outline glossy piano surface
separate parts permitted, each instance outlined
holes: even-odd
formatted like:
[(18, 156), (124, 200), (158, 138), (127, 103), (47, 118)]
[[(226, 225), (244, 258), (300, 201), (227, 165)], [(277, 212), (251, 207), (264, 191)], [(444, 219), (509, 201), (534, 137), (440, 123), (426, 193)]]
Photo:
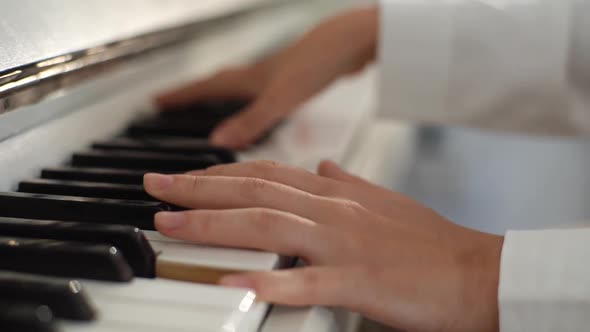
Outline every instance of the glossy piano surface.
[[(99, 2), (85, 3), (74, 0), (50, 0), (44, 1), (25, 0), (17, 2), (3, 2), (0, 6), (2, 12), (9, 13), (3, 20), (3, 28), (0, 32), (1, 47), (0, 72), (27, 64), (60, 56), (73, 52), (144, 34), (197, 22), (203, 22), (225, 16), (260, 5), (269, 0), (174, 0), (165, 2), (137, 0), (118, 1), (114, 0), (104, 0)], [(131, 20), (129, 14), (133, 13)], [(99, 23), (100, 29), (96, 28)]]

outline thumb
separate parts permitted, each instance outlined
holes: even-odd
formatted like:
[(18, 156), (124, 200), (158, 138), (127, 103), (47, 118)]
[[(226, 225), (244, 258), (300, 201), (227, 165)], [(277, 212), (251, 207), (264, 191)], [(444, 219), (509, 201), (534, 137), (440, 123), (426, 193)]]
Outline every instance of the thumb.
[[(350, 299), (346, 298), (351, 294), (347, 290), (354, 282), (355, 278), (347, 273), (356, 273), (352, 271), (342, 271), (351, 268), (341, 267), (305, 267), (285, 270), (266, 272), (253, 272), (244, 274), (227, 276), (221, 279), (220, 284), (227, 287), (249, 288), (255, 291), (258, 301), (291, 306), (308, 306), (312, 305), (329, 306), (346, 306)], [(348, 274), (347, 278), (341, 277)]]
[(325, 160), (320, 163), (318, 167), (318, 175), (324, 177), (333, 179), (339, 181), (355, 184), (362, 184), (366, 185), (371, 183), (359, 177), (349, 173), (345, 171), (341, 168), (333, 161)]

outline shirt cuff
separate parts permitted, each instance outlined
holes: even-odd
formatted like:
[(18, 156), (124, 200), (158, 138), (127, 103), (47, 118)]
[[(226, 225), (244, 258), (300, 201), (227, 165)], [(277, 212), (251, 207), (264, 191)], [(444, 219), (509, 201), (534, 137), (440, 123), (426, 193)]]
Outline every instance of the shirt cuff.
[(500, 332), (530, 331), (541, 332), (558, 331), (562, 332), (587, 330), (590, 325), (590, 229), (572, 229), (570, 230), (521, 231), (510, 231), (506, 236), (502, 254), (499, 295)]

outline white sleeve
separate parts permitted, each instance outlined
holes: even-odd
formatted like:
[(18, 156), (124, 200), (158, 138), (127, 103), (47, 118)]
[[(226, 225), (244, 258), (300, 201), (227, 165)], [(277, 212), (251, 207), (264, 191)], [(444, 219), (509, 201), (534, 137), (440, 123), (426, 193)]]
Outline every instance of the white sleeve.
[(380, 114), (384, 116), (426, 123), (442, 123), (544, 134), (590, 134), (590, 0), (381, 0), (381, 25), (379, 59), (381, 71), (380, 97), (381, 101)]
[(499, 294), (500, 332), (577, 332), (590, 330), (590, 229), (565, 230), (530, 231), (508, 232), (506, 237), (502, 254)]

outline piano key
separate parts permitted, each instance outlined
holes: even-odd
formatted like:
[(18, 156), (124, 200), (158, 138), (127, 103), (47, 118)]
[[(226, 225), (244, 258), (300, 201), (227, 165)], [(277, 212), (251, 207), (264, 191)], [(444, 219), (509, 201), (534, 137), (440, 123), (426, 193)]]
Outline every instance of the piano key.
[(83, 278), (110, 281), (124, 282), (133, 279), (133, 272), (124, 257), (116, 247), (107, 245), (86, 244), (81, 242), (62, 241), (46, 239), (37, 239), (13, 237), (0, 237), (0, 269), (28, 273), (70, 278)]
[(85, 288), (100, 310), (99, 319), (92, 324), (64, 323), (62, 327), (64, 332), (110, 332), (177, 331), (182, 332), (198, 331), (202, 332), (211, 331), (256, 331), (259, 323), (264, 316), (268, 307), (265, 303), (255, 302), (255, 294), (248, 290), (217, 287), (218, 286), (198, 285), (166, 280), (135, 279), (128, 284), (118, 285), (92, 281), (83, 281)]
[(138, 228), (120, 225), (109, 225), (42, 220), (20, 219), (0, 217), (0, 236), (30, 237), (48, 239), (70, 241), (99, 244), (109, 244), (118, 248), (122, 253), (133, 270), (135, 275), (139, 277), (151, 278), (155, 278), (155, 262), (156, 256), (154, 251), (144, 235)]
[(130, 200), (137, 200), (152, 201), (156, 200), (144, 190), (142, 185), (133, 185), (110, 183), (99, 183), (75, 181), (47, 180), (48, 179), (33, 179), (19, 182), (18, 191), (28, 193), (50, 194), (54, 195), (102, 198)]
[[(31, 237), (46, 239), (63, 240), (102, 244), (106, 243), (116, 246), (127, 260), (134, 271), (136, 276), (153, 278), (157, 270), (158, 277), (176, 280), (214, 284), (223, 276), (231, 273), (258, 270), (269, 270), (285, 265), (279, 261), (278, 255), (256, 251), (245, 251), (233, 249), (203, 247), (167, 238), (148, 232), (152, 241), (148, 243), (143, 233), (131, 227), (123, 226), (50, 221), (44, 220), (26, 220), (0, 217), (0, 236)], [(157, 259), (152, 247), (152, 243), (158, 250), (158, 255)]]
[(170, 172), (183, 172), (206, 168), (223, 163), (218, 157), (211, 155), (188, 156), (157, 153), (130, 151), (89, 151), (75, 153), (72, 158), (72, 165), (78, 167), (88, 167), (144, 170), (148, 170)]
[(4, 301), (21, 301), (26, 303), (43, 304), (48, 306), (56, 317), (73, 320), (84, 321), (89, 321), (95, 318), (96, 315), (95, 310), (87, 298), (86, 292), (78, 281), (43, 277), (26, 274), (4, 271), (0, 271), (0, 298)]
[(188, 155), (209, 154), (217, 156), (223, 163), (231, 163), (236, 162), (236, 157), (234, 153), (228, 149), (211, 146), (206, 140), (196, 139), (181, 139), (150, 137), (135, 139), (119, 137), (111, 140), (94, 143), (92, 146), (93, 149), (106, 150), (117, 150), (140, 151), (146, 152), (169, 153)]
[(127, 134), (133, 137), (156, 136), (185, 137), (198, 138), (206, 138), (211, 134), (212, 130), (216, 127), (224, 120), (234, 115), (242, 110), (249, 103), (242, 100), (220, 100), (216, 101), (205, 102), (168, 110), (159, 114), (155, 117), (141, 119), (131, 124), (127, 130)]
[(236, 114), (241, 111), (251, 103), (251, 101), (244, 99), (224, 99), (222, 100), (219, 99), (215, 100), (210, 100), (188, 105), (165, 110), (157, 114), (160, 118), (172, 117), (184, 117), (191, 118), (196, 120), (209, 117), (226, 118)]
[(2, 328), (2, 332), (51, 332), (55, 331), (55, 327), (54, 323), (53, 314), (49, 306), (43, 305), (19, 302), (8, 302), (4, 300), (0, 300), (0, 327)]
[(144, 231), (145, 235), (156, 252), (160, 252), (156, 263), (157, 275), (164, 278), (210, 284), (216, 284), (222, 276), (238, 272), (257, 271), (268, 271), (279, 268), (291, 266), (292, 259), (288, 257), (283, 257), (274, 253), (251, 250), (202, 246), (187, 242), (169, 238), (152, 231)]
[[(160, 121), (144, 120), (144, 121), (133, 124), (127, 129), (125, 135), (131, 138), (141, 139), (145, 137), (159, 137), (171, 139), (205, 139), (209, 137), (212, 131), (217, 125), (219, 123), (202, 123), (197, 126), (192, 126), (179, 120), (168, 120), (164, 122)], [(265, 131), (253, 144), (253, 146), (258, 146), (263, 144), (269, 140), (276, 129), (283, 124), (279, 123), (269, 130)]]
[(201, 119), (197, 122), (188, 122), (181, 118), (164, 118), (160, 119), (145, 119), (134, 123), (129, 126), (126, 132), (127, 135), (131, 137), (158, 136), (180, 137), (191, 138), (200, 138), (204, 139), (208, 137), (212, 131), (221, 121), (220, 119)]
[(172, 210), (167, 204), (159, 202), (137, 201), (118, 200), (76, 197), (39, 194), (19, 193), (0, 193), (0, 216), (7, 217), (31, 219), (45, 219), (65, 221), (87, 222), (105, 224), (115, 224), (128, 225), (147, 230), (155, 230), (153, 221), (154, 213)]
[(43, 169), (40, 176), (45, 179), (72, 181), (99, 182), (138, 185), (142, 185), (144, 175), (149, 171), (142, 171), (118, 169), (100, 168), (86, 168), (64, 167), (52, 168)]
[(127, 283), (111, 283), (92, 280), (81, 280), (86, 292), (92, 300), (97, 302), (105, 300), (125, 302), (130, 301), (140, 302), (141, 301), (164, 304), (174, 302), (174, 303), (190, 305), (201, 304), (216, 308), (224, 308), (234, 307), (242, 302), (247, 292), (242, 290), (236, 292), (236, 289), (211, 285), (195, 284), (172, 280), (162, 279), (147, 279), (137, 278)]

